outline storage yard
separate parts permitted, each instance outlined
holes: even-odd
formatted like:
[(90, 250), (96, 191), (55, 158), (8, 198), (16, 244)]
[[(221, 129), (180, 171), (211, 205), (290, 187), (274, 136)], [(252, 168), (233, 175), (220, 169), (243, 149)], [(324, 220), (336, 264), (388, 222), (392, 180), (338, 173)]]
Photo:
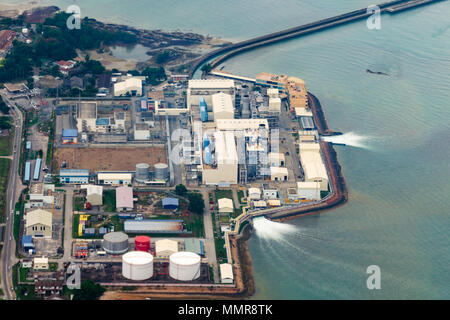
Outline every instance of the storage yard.
[(165, 163), (167, 162), (166, 152), (164, 146), (140, 147), (130, 147), (124, 146), (114, 148), (110, 147), (80, 148), (56, 148), (54, 156), (54, 164), (53, 169), (56, 173), (65, 161), (68, 169), (89, 169), (91, 173), (104, 170), (123, 171), (135, 171), (137, 163), (144, 163), (152, 165), (162, 162)]

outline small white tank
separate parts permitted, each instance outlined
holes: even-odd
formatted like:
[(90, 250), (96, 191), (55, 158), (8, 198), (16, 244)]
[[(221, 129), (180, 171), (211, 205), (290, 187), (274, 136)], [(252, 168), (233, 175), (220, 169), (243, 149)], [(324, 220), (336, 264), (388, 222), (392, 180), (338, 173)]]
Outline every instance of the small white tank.
[(127, 253), (122, 256), (122, 274), (125, 278), (138, 281), (141, 280), (147, 280), (153, 276), (153, 257), (150, 253), (141, 251), (134, 251)]
[(177, 280), (184, 281), (191, 281), (200, 278), (200, 266), (201, 260), (200, 256), (194, 253), (190, 252), (178, 252), (170, 255), (169, 273), (170, 277)]

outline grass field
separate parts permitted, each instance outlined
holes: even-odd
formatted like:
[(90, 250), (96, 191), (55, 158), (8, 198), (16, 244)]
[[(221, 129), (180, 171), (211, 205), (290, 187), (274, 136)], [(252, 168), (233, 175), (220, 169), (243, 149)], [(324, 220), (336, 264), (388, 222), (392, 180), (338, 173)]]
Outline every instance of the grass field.
[(116, 212), (116, 191), (114, 190), (105, 190), (103, 194), (103, 207), (106, 213), (107, 212)]
[(8, 182), (8, 177), (11, 160), (2, 158), (0, 158), (0, 222), (4, 222), (5, 220), (6, 198), (6, 193)]
[(9, 130), (9, 134), (4, 136), (0, 136), (0, 156), (7, 156), (11, 155), (14, 136), (14, 127), (13, 127)]

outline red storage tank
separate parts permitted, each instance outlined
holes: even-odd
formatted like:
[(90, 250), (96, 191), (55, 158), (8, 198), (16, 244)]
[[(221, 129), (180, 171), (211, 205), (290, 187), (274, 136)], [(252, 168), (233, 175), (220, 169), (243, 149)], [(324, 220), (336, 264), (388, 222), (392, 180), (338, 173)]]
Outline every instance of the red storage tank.
[(136, 251), (140, 251), (149, 252), (150, 250), (150, 244), (151, 240), (150, 237), (146, 236), (138, 236), (136, 237), (135, 238), (135, 249)]

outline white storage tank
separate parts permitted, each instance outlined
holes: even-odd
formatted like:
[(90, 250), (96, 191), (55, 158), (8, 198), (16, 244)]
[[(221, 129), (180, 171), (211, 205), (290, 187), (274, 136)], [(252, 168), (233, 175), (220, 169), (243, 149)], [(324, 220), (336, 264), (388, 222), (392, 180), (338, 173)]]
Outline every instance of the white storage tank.
[(146, 163), (140, 163), (136, 165), (136, 170), (135, 179), (138, 181), (145, 181), (149, 180), (149, 175), (150, 165)]
[(169, 169), (167, 164), (163, 163), (159, 163), (154, 165), (154, 179), (157, 180), (167, 180), (167, 179), (169, 175)]
[(122, 256), (122, 274), (125, 278), (138, 281), (147, 280), (153, 276), (153, 255), (147, 252), (141, 251), (132, 251), (127, 253)]
[(200, 278), (200, 266), (201, 260), (200, 256), (195, 253), (191, 252), (178, 252), (170, 255), (169, 273), (170, 277), (177, 280), (184, 281), (191, 281)]

